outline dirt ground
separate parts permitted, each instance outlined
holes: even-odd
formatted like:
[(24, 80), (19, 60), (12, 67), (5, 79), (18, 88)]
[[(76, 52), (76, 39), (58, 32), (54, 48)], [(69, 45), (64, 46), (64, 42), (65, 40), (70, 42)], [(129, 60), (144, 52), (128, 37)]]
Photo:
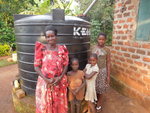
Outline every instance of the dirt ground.
[[(134, 100), (131, 99), (124, 96), (123, 96), (114, 90), (110, 88), (110, 90), (105, 94), (104, 98), (103, 107), (103, 111), (100, 113), (150, 113), (150, 112), (147, 111)], [(15, 78), (15, 77), (18, 73), (18, 71), (17, 64), (13, 65), (12, 65), (0, 68), (0, 113), (16, 113), (13, 108), (11, 93), (12, 87), (12, 82)]]
[(4, 67), (1, 67), (0, 70), (0, 113), (16, 113), (13, 108), (12, 99), (11, 93), (12, 87), (12, 82), (15, 78), (15, 77), (18, 73), (17, 64), (8, 66)]

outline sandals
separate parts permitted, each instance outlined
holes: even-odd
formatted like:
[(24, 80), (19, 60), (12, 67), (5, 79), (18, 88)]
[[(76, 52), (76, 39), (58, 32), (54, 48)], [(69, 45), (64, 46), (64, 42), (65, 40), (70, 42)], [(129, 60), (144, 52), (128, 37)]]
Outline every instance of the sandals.
[(98, 112), (102, 110), (102, 107), (101, 106), (97, 106), (96, 109)]

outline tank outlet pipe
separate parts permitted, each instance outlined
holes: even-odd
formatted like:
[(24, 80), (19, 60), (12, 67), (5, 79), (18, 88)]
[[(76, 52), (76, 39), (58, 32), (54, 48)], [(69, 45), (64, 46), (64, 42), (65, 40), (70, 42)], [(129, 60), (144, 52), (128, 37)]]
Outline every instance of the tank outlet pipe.
[(93, 1), (85, 11), (83, 14), (84, 15), (86, 15), (93, 6), (97, 1), (98, 0), (93, 0)]

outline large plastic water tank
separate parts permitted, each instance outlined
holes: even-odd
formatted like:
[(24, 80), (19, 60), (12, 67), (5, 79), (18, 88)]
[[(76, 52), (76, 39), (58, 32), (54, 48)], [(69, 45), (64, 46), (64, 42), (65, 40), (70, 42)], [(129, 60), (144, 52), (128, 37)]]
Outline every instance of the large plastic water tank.
[(69, 51), (69, 56), (70, 58), (75, 57), (79, 58), (80, 64), (80, 69), (84, 68), (87, 62), (87, 58), (90, 47), (90, 34), (89, 27), (90, 29), (90, 24), (89, 22), (77, 17), (71, 16), (64, 16), (64, 11), (59, 9), (54, 9), (52, 15), (36, 15), (32, 16), (28, 15), (27, 17), (20, 18), (20, 15), (19, 18), (21, 19), (16, 20), (14, 25), (15, 27), (16, 42), (17, 46), (18, 64), (19, 70), (19, 74), (21, 78), (21, 86), (23, 90), (28, 94), (26, 95), (33, 95), (35, 91), (37, 78), (37, 75), (34, 69), (34, 64), (33, 66), (34, 60), (34, 50), (35, 42), (38, 41), (42, 41), (44, 44), (44, 37), (43, 32), (45, 28), (47, 25), (51, 25), (55, 26), (58, 31), (58, 37), (57, 35), (58, 40), (58, 44), (62, 44), (66, 45)]

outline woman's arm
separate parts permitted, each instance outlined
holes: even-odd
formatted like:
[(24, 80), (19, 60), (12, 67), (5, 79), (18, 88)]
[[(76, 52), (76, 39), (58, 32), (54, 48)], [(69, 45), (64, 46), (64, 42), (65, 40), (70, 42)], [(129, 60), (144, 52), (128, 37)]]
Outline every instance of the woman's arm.
[(110, 71), (111, 65), (110, 52), (109, 53), (107, 56), (106, 60), (107, 72), (107, 83), (111, 82), (110, 81)]
[(54, 80), (53, 78), (49, 79), (46, 78), (42, 73), (40, 67), (35, 67), (35, 70), (38, 74), (40, 76), (47, 82), (51, 84), (55, 81)]
[(64, 66), (63, 72), (62, 73), (60, 77), (62, 78), (66, 73), (68, 68), (68, 66)]
[(85, 74), (85, 78), (87, 79), (91, 79), (94, 75), (98, 73), (99, 72), (94, 71), (90, 74)]

